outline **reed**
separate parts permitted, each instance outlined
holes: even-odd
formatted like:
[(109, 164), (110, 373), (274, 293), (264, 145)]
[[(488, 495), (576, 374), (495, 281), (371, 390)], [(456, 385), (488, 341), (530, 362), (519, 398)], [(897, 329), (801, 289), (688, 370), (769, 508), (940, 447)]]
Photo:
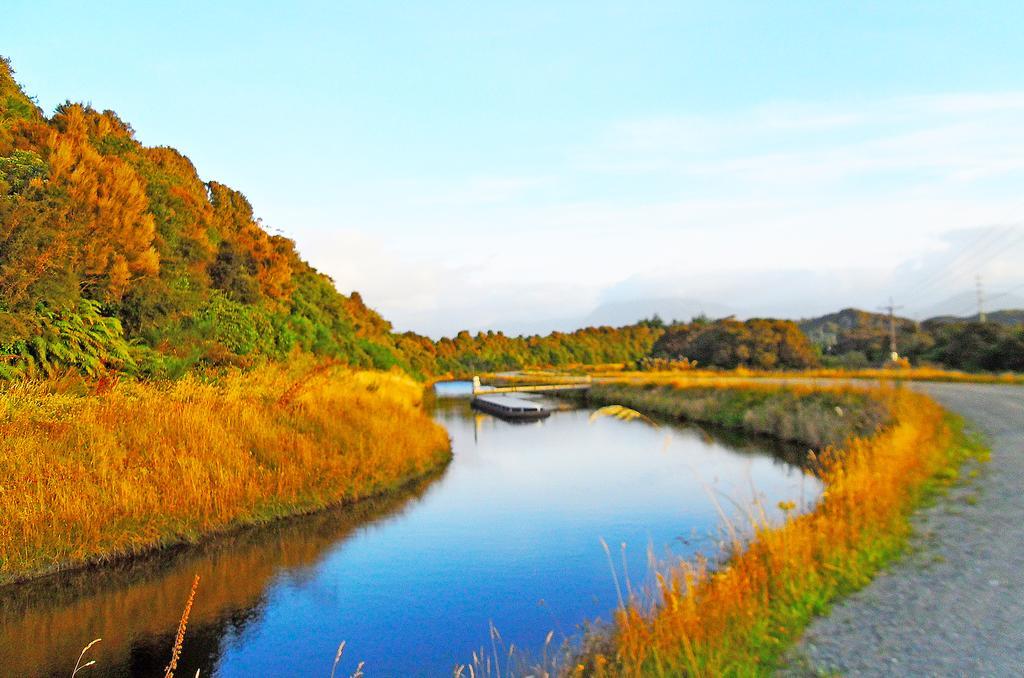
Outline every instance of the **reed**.
[[(617, 611), (610, 637), (591, 639), (591, 649), (579, 666), (579, 672), (598, 676), (767, 675), (813, 616), (824, 614), (835, 597), (864, 586), (878, 570), (901, 552), (910, 531), (909, 514), (927, 495), (956, 478), (956, 467), (970, 455), (983, 456), (982, 448), (962, 435), (959, 422), (946, 414), (930, 399), (904, 389), (884, 388), (871, 391), (871, 397), (883, 404), (891, 420), (872, 435), (857, 435), (818, 453), (819, 473), (826, 487), (814, 511), (787, 519), (782, 525), (770, 525), (762, 517), (752, 516), (747, 540), (734, 539), (726, 553), (712, 560), (702, 558), (669, 567), (657, 575), (657, 589), (650, 601), (633, 596)], [(686, 387), (678, 389), (677, 397), (685, 398)]]
[(180, 619), (172, 649), (170, 662), (166, 668), (164, 678), (174, 678), (174, 672), (177, 668), (181, 655), (190, 614), (195, 600), (196, 593), (200, 579), (198, 573), (194, 578), (188, 599)]
[(444, 464), (450, 456), (447, 434), (421, 410), (422, 387), (407, 377), (392, 373), (351, 371), (335, 365), (323, 370), (319, 364), (302, 358), (288, 366), (270, 365), (248, 372), (233, 371), (211, 380), (192, 375), (175, 382), (148, 383), (129, 381), (99, 384), (76, 377), (4, 384), (0, 389), (0, 532), (0, 584), (131, 555), (172, 544), (194, 542), (215, 533), (360, 499), (393, 489)]

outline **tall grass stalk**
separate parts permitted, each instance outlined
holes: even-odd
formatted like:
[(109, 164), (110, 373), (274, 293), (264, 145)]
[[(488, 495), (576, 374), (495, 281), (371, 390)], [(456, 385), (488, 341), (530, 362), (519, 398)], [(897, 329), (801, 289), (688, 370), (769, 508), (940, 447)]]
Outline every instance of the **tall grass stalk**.
[(164, 678), (174, 678), (174, 672), (176, 669), (180, 658), (190, 614), (193, 606), (200, 578), (198, 574), (194, 577), (191, 589), (178, 626), (169, 663), (165, 670), (165, 674)]
[(71, 677), (76, 678), (80, 670), (97, 664), (95, 660), (91, 660), (82, 665), (82, 661), (86, 653), (95, 645), (100, 642), (103, 638), (96, 638), (83, 648), (73, 670)]

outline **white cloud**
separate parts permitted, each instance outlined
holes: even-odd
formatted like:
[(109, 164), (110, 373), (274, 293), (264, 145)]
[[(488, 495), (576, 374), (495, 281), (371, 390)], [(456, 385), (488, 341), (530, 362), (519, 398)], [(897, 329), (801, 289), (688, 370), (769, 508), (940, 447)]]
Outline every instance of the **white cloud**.
[(509, 280), (494, 280), (491, 270), (481, 266), (452, 266), (439, 259), (415, 258), (368, 235), (352, 231), (342, 231), (328, 235), (303, 238), (299, 246), (313, 265), (333, 279), (337, 288), (345, 294), (358, 290), (367, 304), (381, 312), (400, 331), (412, 330), (433, 336), (452, 335), (463, 329), (474, 331), (524, 325), (526, 321), (585, 313), (592, 305), (597, 292), (596, 288), (570, 284), (555, 286), (545, 280), (533, 280), (527, 276)]
[[(346, 290), (356, 288), (400, 327), (447, 334), (460, 328), (501, 327), (522, 319), (581, 316), (609, 290), (628, 291), (658, 297), (683, 292), (748, 313), (803, 315), (849, 304), (871, 305), (920, 283), (945, 255), (969, 244), (945, 234), (1024, 220), (1020, 188), (1024, 173), (1024, 92), (976, 93), (825, 104), (771, 104), (725, 116), (661, 116), (612, 123), (585, 148), (564, 148), (563, 162), (513, 171), (496, 166), (491, 174), (400, 183), (365, 196), (346, 196), (359, 218), (342, 219), (348, 229), (381, 234), (372, 238), (348, 232), (327, 236), (336, 220), (320, 215), (320, 228), (305, 230), (299, 246)], [(1024, 271), (1012, 263), (1021, 250), (1011, 250), (1002, 257), (959, 261), (971, 274), (947, 275), (932, 292), (961, 291), (979, 272), (1001, 286), (1024, 279)]]
[(616, 174), (669, 172), (683, 176), (714, 175), (771, 186), (786, 185), (792, 190), (858, 175), (898, 171), (926, 173), (929, 180), (935, 180), (935, 174), (973, 176), (979, 168), (1009, 172), (1024, 169), (1024, 128), (1019, 118), (1024, 109), (1024, 93), (1013, 92), (1002, 94), (972, 94), (901, 98), (848, 105), (774, 105), (725, 116), (690, 116), (641, 119), (613, 124), (598, 146), (580, 151), (578, 159), (580, 169)]

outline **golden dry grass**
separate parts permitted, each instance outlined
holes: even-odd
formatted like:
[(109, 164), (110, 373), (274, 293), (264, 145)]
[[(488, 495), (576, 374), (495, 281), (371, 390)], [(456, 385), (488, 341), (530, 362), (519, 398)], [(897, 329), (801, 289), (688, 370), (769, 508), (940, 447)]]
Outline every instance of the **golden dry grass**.
[(421, 385), (394, 373), (358, 372), (301, 361), (289, 367), (271, 365), (248, 373), (234, 372), (209, 382), (193, 376), (172, 383), (84, 382), (75, 378), (7, 384), (0, 389), (0, 535), (0, 583), (142, 552), (167, 544), (195, 541), (209, 534), (358, 499), (391, 489), (444, 463), (450, 457), (447, 434), (420, 409)]
[(576, 672), (599, 676), (612, 675), (705, 676), (766, 674), (812, 616), (827, 611), (829, 602), (838, 595), (866, 584), (877, 569), (899, 552), (909, 532), (908, 514), (938, 478), (955, 476), (952, 470), (968, 453), (965, 441), (957, 436), (955, 423), (930, 399), (904, 389), (886, 388), (872, 390), (872, 396), (882, 401), (892, 416), (891, 424), (871, 436), (850, 438), (840, 449), (829, 449), (820, 456), (820, 473), (826, 487), (815, 510), (770, 527), (761, 516), (750, 516), (753, 537), (746, 543), (734, 542), (728, 559), (717, 564), (701, 560), (676, 566), (658, 576), (659, 590), (653, 603), (634, 599), (617, 612), (611, 639), (590, 654)]

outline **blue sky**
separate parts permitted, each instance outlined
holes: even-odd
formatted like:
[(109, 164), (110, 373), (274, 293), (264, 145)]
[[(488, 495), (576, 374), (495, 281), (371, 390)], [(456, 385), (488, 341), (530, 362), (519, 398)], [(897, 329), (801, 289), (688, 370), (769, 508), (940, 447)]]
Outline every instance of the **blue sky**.
[(949, 296), (968, 293), (979, 273), (994, 297), (1024, 282), (1024, 230), (1024, 45), (1024, 4), (1018, 2), (704, 3), (668, 2), (365, 2), (84, 3), (7, 0), (0, 32), (0, 52), (12, 59), (20, 81), (48, 112), (67, 98), (118, 111), (145, 144), (176, 146), (192, 158), (202, 175), (242, 189), (268, 227), (282, 231), (345, 292), (356, 288), (400, 328), (447, 334), (461, 328), (543, 329), (576, 322), (601, 303), (680, 297), (746, 314), (808, 315), (848, 305), (876, 306), (891, 294), (920, 314)]

